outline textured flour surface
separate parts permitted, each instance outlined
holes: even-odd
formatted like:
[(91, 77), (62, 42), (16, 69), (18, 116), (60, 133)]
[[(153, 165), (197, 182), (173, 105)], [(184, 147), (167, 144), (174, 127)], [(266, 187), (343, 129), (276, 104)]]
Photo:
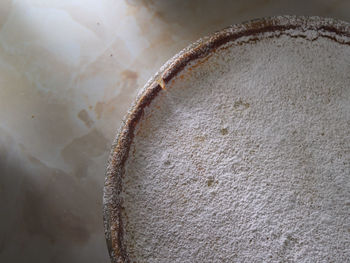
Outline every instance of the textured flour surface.
[(281, 36), (273, 38), (266, 38), (256, 42), (232, 46), (214, 54), (205, 63), (193, 62), (163, 90), (147, 109), (137, 129), (126, 166), (122, 192), (123, 206), (124, 241), (130, 262), (350, 262), (350, 47), (321, 36), (313, 41), (299, 37)]

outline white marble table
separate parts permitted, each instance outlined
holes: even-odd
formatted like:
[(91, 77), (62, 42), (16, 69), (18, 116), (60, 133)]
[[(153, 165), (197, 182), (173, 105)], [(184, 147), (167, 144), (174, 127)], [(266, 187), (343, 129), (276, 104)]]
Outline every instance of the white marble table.
[(342, 0), (283, 1), (275, 0), (233, 1), (145, 0), (0, 0), (0, 218), (0, 262), (109, 262), (102, 222), (102, 196), (105, 167), (111, 143), (125, 113), (137, 92), (166, 60), (199, 37), (232, 24), (259, 17), (283, 14), (312, 15), (326, 16), (350, 21), (350, 1)]

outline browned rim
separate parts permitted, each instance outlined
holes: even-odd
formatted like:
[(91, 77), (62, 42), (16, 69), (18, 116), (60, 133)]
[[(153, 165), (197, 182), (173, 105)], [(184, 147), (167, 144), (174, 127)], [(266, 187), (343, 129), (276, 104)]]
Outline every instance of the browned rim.
[(318, 32), (320, 36), (329, 38), (340, 43), (350, 45), (350, 40), (343, 37), (350, 38), (350, 24), (345, 22), (328, 18), (312, 17), (280, 16), (279, 17), (263, 18), (232, 26), (211, 35), (203, 38), (183, 50), (165, 64), (161, 69), (145, 86), (141, 94), (138, 98), (125, 118), (125, 122), (113, 144), (108, 163), (105, 181), (103, 201), (105, 235), (112, 263), (123, 263), (130, 262), (123, 239), (123, 233), (121, 213), (122, 206), (119, 195), (122, 189), (121, 180), (124, 174), (124, 165), (128, 157), (130, 146), (133, 140), (135, 128), (141, 118), (145, 109), (152, 101), (162, 89), (162, 86), (166, 84), (183, 69), (190, 62), (199, 58), (204, 57), (226, 43), (236, 40), (244, 36), (253, 36), (261, 33), (272, 32), (277, 32), (284, 33), (290, 30), (298, 30), (302, 32), (309, 30), (314, 30)]

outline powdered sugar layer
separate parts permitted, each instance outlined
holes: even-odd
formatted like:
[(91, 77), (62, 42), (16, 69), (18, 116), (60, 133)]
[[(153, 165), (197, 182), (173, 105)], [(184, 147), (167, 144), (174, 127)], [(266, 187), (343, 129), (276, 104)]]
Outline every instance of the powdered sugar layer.
[(246, 38), (245, 44), (235, 45), (229, 44), (209, 57), (195, 61), (167, 85), (146, 110), (138, 126), (126, 165), (122, 186), (124, 237), (127, 252), (132, 262), (294, 262), (346, 262), (350, 256), (350, 47), (323, 37), (313, 37), (310, 30), (310, 38), (286, 35), (265, 37), (255, 43)]

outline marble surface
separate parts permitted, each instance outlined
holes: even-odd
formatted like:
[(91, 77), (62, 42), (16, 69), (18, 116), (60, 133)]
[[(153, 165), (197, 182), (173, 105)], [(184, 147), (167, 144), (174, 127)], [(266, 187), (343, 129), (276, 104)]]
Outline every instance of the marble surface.
[(0, 223), (0, 262), (109, 262), (102, 221), (102, 196), (105, 167), (111, 143), (124, 115), (137, 92), (164, 62), (190, 43), (202, 36), (232, 24), (259, 17), (284, 14), (329, 16), (350, 22), (350, 1), (340, 0), (283, 1), (277, 0), (228, 1), (168, 0), (0, 0)]

